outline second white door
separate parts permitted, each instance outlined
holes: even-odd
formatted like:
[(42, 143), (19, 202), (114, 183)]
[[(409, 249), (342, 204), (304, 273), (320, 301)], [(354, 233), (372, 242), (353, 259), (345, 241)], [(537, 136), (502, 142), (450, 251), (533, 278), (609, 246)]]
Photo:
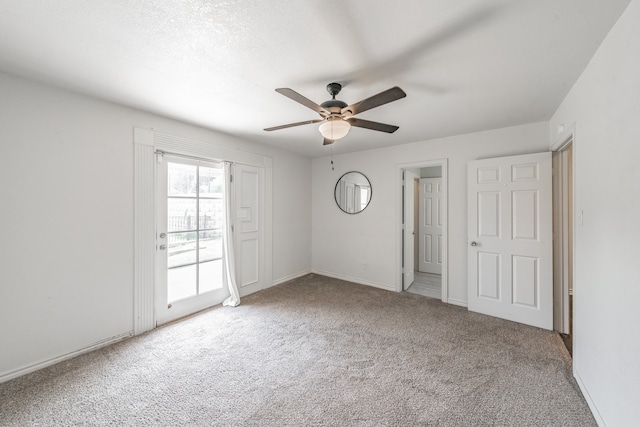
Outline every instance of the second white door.
[(468, 280), (468, 306), (469, 310), (552, 330), (553, 322), (552, 248), (552, 209), (551, 152), (472, 161), (468, 165)]
[(442, 248), (443, 211), (442, 186), (442, 178), (421, 178), (420, 182), (419, 201), (420, 205), (419, 210), (419, 261), (418, 270), (422, 272), (438, 274), (442, 274), (442, 263), (443, 259)]
[(233, 173), (234, 238), (236, 259), (236, 279), (240, 296), (244, 296), (260, 290), (267, 286), (265, 274), (264, 253), (265, 212), (264, 189), (265, 181), (264, 168), (248, 165), (236, 164)]

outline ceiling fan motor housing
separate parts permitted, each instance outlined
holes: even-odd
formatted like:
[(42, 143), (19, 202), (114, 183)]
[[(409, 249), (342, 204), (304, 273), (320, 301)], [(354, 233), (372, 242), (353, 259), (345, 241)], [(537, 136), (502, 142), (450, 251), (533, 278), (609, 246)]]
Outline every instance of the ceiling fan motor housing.
[(334, 82), (333, 83), (329, 83), (326, 88), (329, 94), (335, 99), (335, 96), (338, 95), (342, 88), (342, 84)]
[(326, 88), (329, 93), (333, 99), (323, 102), (320, 106), (331, 113), (332, 116), (341, 115), (343, 108), (349, 106), (345, 102), (335, 99), (335, 96), (342, 90), (342, 84), (333, 82), (335, 83), (329, 83)]
[(321, 107), (333, 114), (340, 114), (343, 108), (348, 106), (349, 105), (344, 102), (339, 100), (334, 99), (323, 102), (321, 105)]

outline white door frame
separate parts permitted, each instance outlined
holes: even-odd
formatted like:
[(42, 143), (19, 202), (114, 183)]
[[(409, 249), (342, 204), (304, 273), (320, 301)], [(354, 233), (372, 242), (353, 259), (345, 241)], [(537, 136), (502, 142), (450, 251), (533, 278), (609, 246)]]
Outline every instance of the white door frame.
[(272, 210), (272, 179), (273, 175), (272, 158), (218, 145), (214, 141), (198, 141), (159, 132), (149, 129), (133, 128), (134, 162), (134, 308), (133, 313), (134, 334), (139, 335), (156, 327), (155, 304), (156, 202), (156, 179), (155, 175), (156, 165), (156, 150), (174, 154), (213, 160), (222, 160), (256, 166), (264, 168), (265, 174), (264, 196), (265, 204), (264, 209), (265, 221), (264, 282), (266, 287), (273, 286), (272, 273)]
[[(564, 254), (568, 250), (564, 236), (564, 230), (567, 225), (563, 219), (563, 210), (553, 208), (554, 224), (560, 225), (560, 229), (554, 232), (554, 330), (567, 334), (569, 333), (569, 283), (561, 279), (560, 285), (556, 290), (556, 276), (566, 276), (568, 268), (568, 259), (563, 256), (558, 256), (557, 251)], [(577, 189), (576, 172), (576, 163), (577, 147), (575, 135), (575, 122), (567, 131), (562, 134), (550, 148), (552, 152), (563, 153), (570, 145), (572, 149), (572, 162), (571, 166), (572, 176), (572, 195), (573, 217), (568, 219), (573, 224), (572, 245), (572, 275), (574, 279), (573, 286), (573, 310), (575, 314), (576, 296), (576, 288), (575, 277), (577, 257), (576, 252), (576, 227), (579, 217), (576, 200)], [(557, 189), (562, 191), (566, 188), (556, 188), (556, 179), (554, 176), (554, 191)], [(576, 339), (572, 338), (572, 342), (574, 346), (574, 355)], [(558, 200), (554, 196), (554, 203), (559, 202), (563, 199)], [(575, 335), (575, 323), (571, 334)], [(554, 175), (563, 171), (554, 170)], [(567, 197), (563, 193), (561, 197)]]
[(397, 184), (397, 211), (396, 222), (397, 226), (396, 259), (396, 291), (401, 293), (403, 285), (403, 270), (402, 266), (403, 248), (402, 240), (403, 228), (403, 173), (404, 169), (408, 169), (439, 166), (442, 168), (443, 211), (443, 244), (442, 251), (443, 255), (442, 276), (442, 293), (441, 300), (448, 303), (448, 159), (444, 159), (436, 159), (411, 162), (396, 164), (397, 176), (396, 180)]

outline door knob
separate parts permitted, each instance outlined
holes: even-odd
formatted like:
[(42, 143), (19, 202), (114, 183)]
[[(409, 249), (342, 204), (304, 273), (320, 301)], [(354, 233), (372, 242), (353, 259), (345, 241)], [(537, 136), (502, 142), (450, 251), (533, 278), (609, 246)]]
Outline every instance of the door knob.
[(160, 245), (159, 248), (161, 250), (166, 250), (166, 245), (162, 244), (164, 245)]
[(477, 242), (473, 241), (469, 244), (473, 247), (477, 246)]
[(166, 233), (162, 233), (158, 236), (163, 239), (166, 238)]

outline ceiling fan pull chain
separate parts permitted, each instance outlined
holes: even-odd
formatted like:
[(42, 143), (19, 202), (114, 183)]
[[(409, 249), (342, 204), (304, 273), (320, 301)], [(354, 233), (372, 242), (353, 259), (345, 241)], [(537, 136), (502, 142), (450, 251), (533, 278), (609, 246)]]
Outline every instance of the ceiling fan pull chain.
[(331, 167), (332, 171), (336, 169), (334, 169), (333, 152), (333, 145), (331, 145)]

